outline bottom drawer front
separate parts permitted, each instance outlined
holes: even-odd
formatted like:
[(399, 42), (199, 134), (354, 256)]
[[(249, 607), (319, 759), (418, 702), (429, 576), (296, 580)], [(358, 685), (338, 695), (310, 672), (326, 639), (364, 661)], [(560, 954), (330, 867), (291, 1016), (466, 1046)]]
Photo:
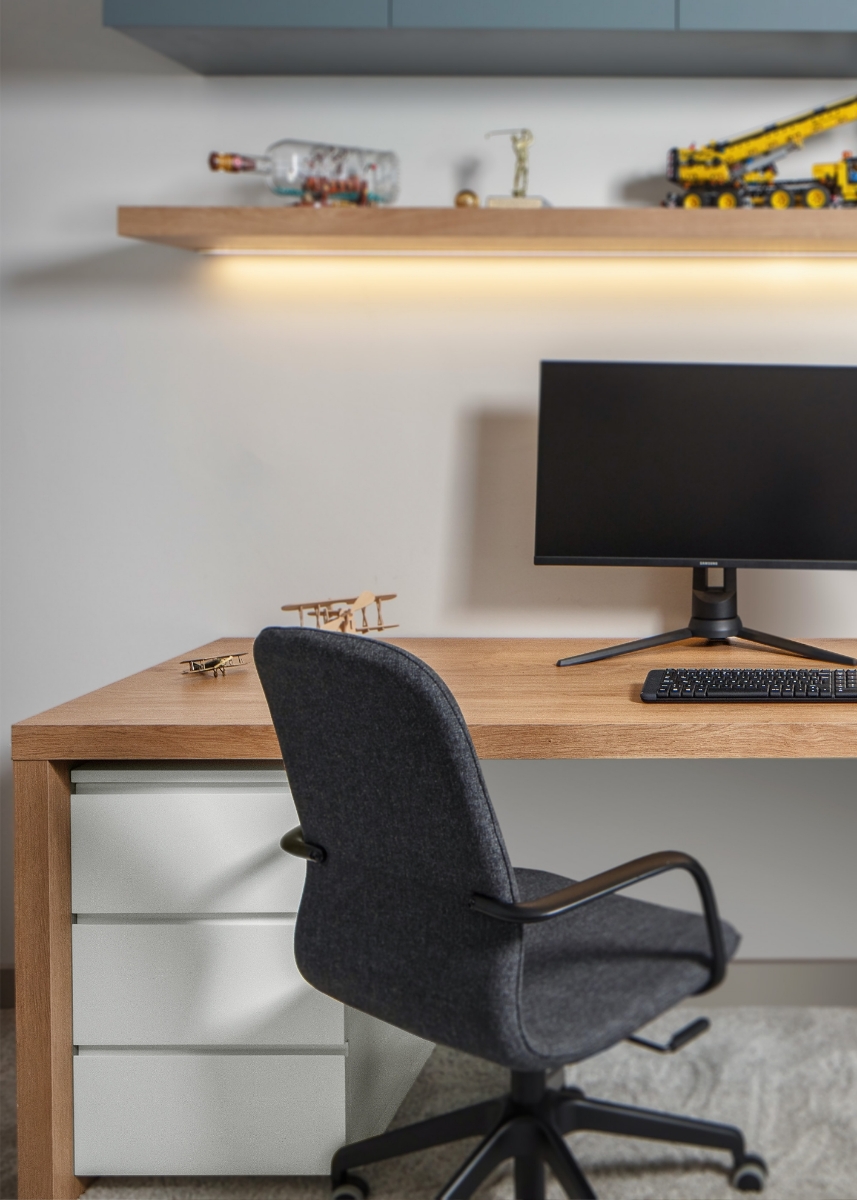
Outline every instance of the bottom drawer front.
[(345, 1057), (340, 1055), (281, 1054), (81, 1053), (74, 1058), (74, 1115), (75, 1173), (79, 1175), (157, 1175), (166, 1174), (223, 1175), (327, 1174), (334, 1151), (345, 1142)]

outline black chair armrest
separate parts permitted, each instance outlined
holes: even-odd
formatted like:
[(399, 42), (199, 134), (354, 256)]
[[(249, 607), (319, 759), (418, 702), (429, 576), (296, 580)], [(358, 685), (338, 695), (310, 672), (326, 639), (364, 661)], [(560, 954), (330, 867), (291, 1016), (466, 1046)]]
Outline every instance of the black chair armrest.
[(283, 835), (280, 841), (281, 849), (292, 856), (302, 858), (314, 863), (323, 863), (326, 858), (326, 852), (323, 847), (308, 843), (304, 840), (301, 826), (299, 825)]
[(711, 976), (702, 992), (718, 985), (725, 976), (726, 962), (722, 931), (713, 889), (707, 874), (699, 862), (687, 854), (675, 851), (665, 851), (644, 856), (537, 899), (518, 903), (500, 901), (475, 893), (469, 902), (472, 909), (496, 919), (522, 924), (546, 921), (565, 914), (593, 901), (632, 885), (674, 869), (685, 869), (693, 876), (701, 897), (712, 953)]

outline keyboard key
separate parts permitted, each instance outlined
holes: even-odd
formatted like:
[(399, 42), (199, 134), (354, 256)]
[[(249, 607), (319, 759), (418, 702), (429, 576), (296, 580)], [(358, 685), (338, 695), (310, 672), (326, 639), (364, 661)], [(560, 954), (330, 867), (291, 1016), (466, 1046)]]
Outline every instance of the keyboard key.
[(709, 687), (708, 692), (708, 697), (721, 698), (729, 698), (768, 697), (768, 690), (765, 686), (756, 688), (750, 686), (728, 687), (719, 687), (714, 685)]

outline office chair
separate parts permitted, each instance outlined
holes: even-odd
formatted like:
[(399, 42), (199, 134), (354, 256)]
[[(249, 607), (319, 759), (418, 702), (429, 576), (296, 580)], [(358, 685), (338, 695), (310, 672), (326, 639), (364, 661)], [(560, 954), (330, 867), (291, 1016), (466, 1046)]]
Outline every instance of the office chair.
[[(499, 1163), (514, 1158), (515, 1194), (520, 1200), (544, 1200), (546, 1163), (570, 1198), (595, 1195), (562, 1136), (580, 1129), (721, 1148), (733, 1154), (732, 1183), (741, 1190), (762, 1190), (766, 1173), (764, 1161), (746, 1153), (742, 1133), (734, 1127), (590, 1099), (576, 1088), (548, 1086), (551, 1073), (614, 1045), (684, 998), (718, 985), (740, 938), (719, 916), (708, 876), (693, 858), (677, 852), (654, 853), (579, 883), (545, 871), (512, 868), (464, 719), (447, 686), (425, 663), (400, 648), (357, 636), (298, 628), (267, 628), (256, 639), (253, 655), (273, 719), (301, 825), (283, 836), (283, 848), (308, 860), (295, 934), (296, 963), (307, 982), (337, 1000), (426, 1039), (499, 1063), (512, 1072), (509, 1094), (340, 1148), (332, 1162), (332, 1195), (340, 1200), (360, 1200), (369, 1190), (352, 1168), (478, 1135), (482, 1141), (438, 1194), (439, 1200), (469, 1198)], [(703, 916), (615, 895), (620, 888), (675, 868), (692, 874), (702, 899)]]

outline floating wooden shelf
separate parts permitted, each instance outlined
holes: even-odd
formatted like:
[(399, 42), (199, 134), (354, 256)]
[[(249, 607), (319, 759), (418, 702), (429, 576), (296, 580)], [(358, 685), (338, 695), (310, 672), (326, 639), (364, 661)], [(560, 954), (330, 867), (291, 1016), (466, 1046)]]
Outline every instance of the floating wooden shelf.
[(536, 210), (429, 208), (371, 208), (237, 207), (125, 207), (118, 210), (118, 233), (123, 236), (203, 252), (241, 252), (409, 254), (477, 254), (685, 253), (857, 255), (857, 209), (821, 210), (693, 210), (654, 208), (555, 208)]

